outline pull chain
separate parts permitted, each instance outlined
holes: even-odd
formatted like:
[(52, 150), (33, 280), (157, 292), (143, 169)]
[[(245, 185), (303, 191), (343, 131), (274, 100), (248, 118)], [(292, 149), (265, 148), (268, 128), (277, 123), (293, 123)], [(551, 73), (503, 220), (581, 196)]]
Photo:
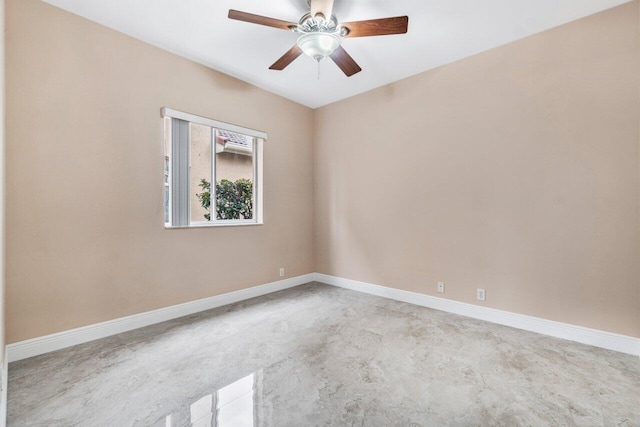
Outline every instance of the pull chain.
[(316, 61), (318, 62), (318, 69), (317, 78), (319, 82), (320, 79), (320, 61)]

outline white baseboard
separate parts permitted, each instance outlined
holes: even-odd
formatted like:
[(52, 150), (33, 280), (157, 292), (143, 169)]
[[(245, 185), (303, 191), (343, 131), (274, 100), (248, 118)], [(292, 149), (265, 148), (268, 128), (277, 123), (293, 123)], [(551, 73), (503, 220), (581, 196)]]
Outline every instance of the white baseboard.
[[(158, 323), (290, 288), (314, 281), (456, 314), (546, 335), (578, 342), (624, 353), (640, 356), (640, 338), (632, 337), (549, 320), (470, 304), (388, 287), (317, 273), (300, 276), (194, 301), (53, 334), (7, 345), (2, 381), (6, 383), (7, 379), (6, 367), (8, 363), (20, 360)], [(2, 391), (2, 404), (6, 403), (6, 384)], [(0, 427), (2, 420), (0, 411)]]
[(313, 281), (314, 274), (308, 274), (215, 296), (159, 309), (57, 333), (7, 345), (7, 357), (5, 361), (9, 363), (68, 347), (158, 323), (260, 296), (301, 285)]
[(7, 417), (7, 400), (8, 392), (7, 394), (8, 382), (8, 350), (5, 346), (4, 352), (4, 356), (2, 366), (2, 377), (0, 399), (0, 427), (6, 427)]
[(632, 337), (588, 328), (510, 312), (475, 305), (403, 290), (317, 273), (314, 273), (314, 280), (322, 283), (383, 297), (486, 321), (568, 340), (603, 348), (629, 354), (640, 356), (640, 338)]

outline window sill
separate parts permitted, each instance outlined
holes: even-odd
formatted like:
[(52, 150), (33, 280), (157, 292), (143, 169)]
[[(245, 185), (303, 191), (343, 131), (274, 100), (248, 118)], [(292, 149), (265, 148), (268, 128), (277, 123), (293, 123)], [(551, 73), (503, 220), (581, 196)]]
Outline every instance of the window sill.
[(257, 226), (262, 226), (264, 222), (228, 222), (224, 223), (198, 223), (186, 226), (171, 226), (165, 224), (164, 228), (168, 230), (179, 229), (207, 228), (226, 227), (234, 227)]

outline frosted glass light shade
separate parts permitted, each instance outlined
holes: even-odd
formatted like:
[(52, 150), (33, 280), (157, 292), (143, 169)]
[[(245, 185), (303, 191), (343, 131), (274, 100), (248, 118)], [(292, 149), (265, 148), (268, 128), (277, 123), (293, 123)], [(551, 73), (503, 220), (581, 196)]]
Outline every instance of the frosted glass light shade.
[(298, 47), (307, 55), (319, 61), (325, 57), (331, 55), (340, 45), (340, 37), (334, 34), (318, 32), (304, 34), (299, 37), (297, 43)]

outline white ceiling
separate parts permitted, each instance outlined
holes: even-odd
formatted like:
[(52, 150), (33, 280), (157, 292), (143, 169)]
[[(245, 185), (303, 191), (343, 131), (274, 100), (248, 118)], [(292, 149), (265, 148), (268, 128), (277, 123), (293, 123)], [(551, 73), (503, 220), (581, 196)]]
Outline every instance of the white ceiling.
[(316, 61), (303, 55), (283, 71), (272, 71), (267, 68), (296, 42), (297, 35), (292, 32), (226, 19), (229, 8), (296, 22), (309, 9), (306, 0), (46, 0), (46, 2), (124, 33), (310, 107), (316, 108), (507, 43), (624, 3), (628, 0), (335, 0), (334, 13), (341, 22), (405, 15), (409, 15), (409, 32), (404, 35), (343, 39), (343, 46), (364, 70), (349, 79), (328, 58), (320, 64), (320, 81)]

